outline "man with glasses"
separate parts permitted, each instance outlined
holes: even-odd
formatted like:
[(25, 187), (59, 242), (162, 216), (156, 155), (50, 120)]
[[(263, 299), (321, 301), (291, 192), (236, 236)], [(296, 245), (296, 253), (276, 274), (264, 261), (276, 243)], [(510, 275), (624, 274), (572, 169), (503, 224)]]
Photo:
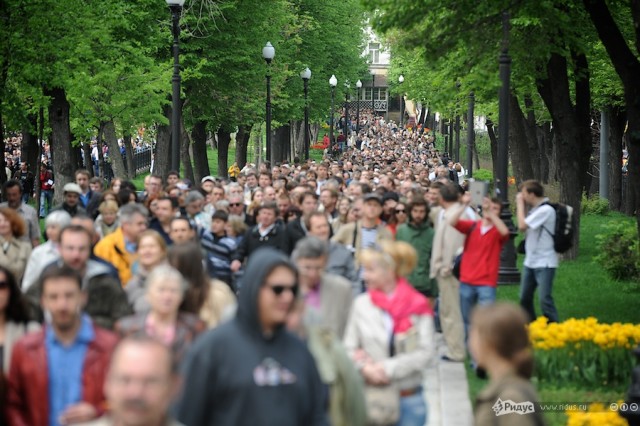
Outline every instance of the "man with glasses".
[(295, 300), (298, 289), (296, 268), (283, 254), (274, 250), (260, 249), (253, 254), (248, 262), (239, 299), (236, 317), (197, 340), (184, 364), (184, 392), (178, 399), (175, 411), (177, 419), (186, 425), (233, 425), (261, 423), (285, 426), (302, 425), (327, 425), (325, 392), (314, 361), (305, 344), (285, 329), (286, 320)]

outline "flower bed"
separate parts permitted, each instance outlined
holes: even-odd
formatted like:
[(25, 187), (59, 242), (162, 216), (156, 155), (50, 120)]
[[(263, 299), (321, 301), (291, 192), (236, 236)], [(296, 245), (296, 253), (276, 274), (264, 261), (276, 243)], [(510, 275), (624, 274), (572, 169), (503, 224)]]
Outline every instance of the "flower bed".
[(630, 349), (640, 344), (640, 325), (616, 323), (610, 324), (598, 323), (597, 318), (576, 319), (572, 318), (562, 323), (548, 323), (547, 318), (541, 317), (529, 325), (530, 338), (535, 351), (536, 375), (540, 381), (563, 383), (571, 382), (576, 384), (594, 386), (624, 385), (629, 383), (634, 360)]
[[(611, 411), (601, 403), (594, 403), (589, 406), (588, 411), (584, 411), (570, 410), (566, 412), (568, 420), (567, 421), (567, 426), (600, 426), (604, 425), (611, 426), (628, 426), (628, 422), (619, 415), (617, 411)], [(621, 405), (623, 401), (619, 401)]]

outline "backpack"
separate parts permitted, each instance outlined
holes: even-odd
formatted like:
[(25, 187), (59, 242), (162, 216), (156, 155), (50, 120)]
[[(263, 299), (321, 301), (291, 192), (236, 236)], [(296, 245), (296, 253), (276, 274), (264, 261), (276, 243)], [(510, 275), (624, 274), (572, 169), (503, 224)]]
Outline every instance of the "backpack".
[(554, 233), (545, 228), (544, 228), (552, 237), (554, 241), (554, 248), (557, 253), (563, 253), (569, 250), (572, 246), (575, 227), (575, 219), (573, 207), (560, 203), (549, 203), (545, 203), (549, 205), (556, 211), (556, 223)]

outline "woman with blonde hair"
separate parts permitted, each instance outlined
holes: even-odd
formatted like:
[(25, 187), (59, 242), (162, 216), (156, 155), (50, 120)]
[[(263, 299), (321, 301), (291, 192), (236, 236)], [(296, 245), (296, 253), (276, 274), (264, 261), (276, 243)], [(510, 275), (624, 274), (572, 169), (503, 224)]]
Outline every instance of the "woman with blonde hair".
[(22, 280), (32, 249), (31, 242), (19, 239), (25, 234), (27, 229), (24, 221), (20, 215), (14, 210), (8, 207), (0, 208), (0, 265), (8, 269), (14, 276), (20, 287)]
[(97, 234), (102, 238), (114, 232), (118, 227), (120, 225), (118, 215), (119, 206), (116, 201), (110, 200), (106, 200), (101, 203), (98, 209), (99, 214), (94, 223), (94, 226)]
[(489, 384), (477, 396), (475, 410), (475, 426), (494, 425), (506, 426), (515, 425), (536, 426), (545, 424), (541, 412), (536, 410), (526, 413), (518, 412), (497, 416), (493, 408), (499, 399), (505, 401), (510, 400), (516, 403), (529, 403), (533, 407), (538, 401), (537, 393), (529, 380), (533, 369), (533, 353), (527, 330), (528, 316), (522, 308), (510, 303), (497, 303), (490, 305), (477, 306), (472, 313), (469, 340), (469, 349), (478, 366), (485, 369), (490, 379)]
[(152, 271), (160, 265), (167, 263), (167, 246), (163, 237), (156, 230), (146, 230), (140, 236), (138, 241), (137, 254), (138, 258), (132, 267), (132, 277), (126, 285), (126, 291), (129, 302), (135, 313), (146, 312), (149, 308), (149, 304), (147, 300), (144, 296), (146, 292), (146, 284), (147, 278)]
[(427, 411), (422, 389), (422, 374), (435, 353), (433, 315), (429, 301), (412, 287), (405, 278), (417, 264), (416, 250), (406, 242), (383, 242), (379, 248), (362, 250), (359, 260), (363, 268), (363, 277), (368, 290), (355, 299), (345, 331), (344, 343), (352, 358), (359, 367), (366, 384), (366, 394), (370, 423), (388, 425), (422, 425), (426, 423)]

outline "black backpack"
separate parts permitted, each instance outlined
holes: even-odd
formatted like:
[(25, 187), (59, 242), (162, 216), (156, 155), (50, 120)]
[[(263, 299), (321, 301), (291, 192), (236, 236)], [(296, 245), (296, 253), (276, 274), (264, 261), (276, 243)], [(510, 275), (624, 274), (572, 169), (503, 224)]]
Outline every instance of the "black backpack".
[(553, 203), (545, 202), (555, 210), (556, 214), (556, 222), (555, 229), (553, 233), (549, 229), (543, 228), (553, 237), (554, 243), (554, 248), (557, 253), (563, 253), (569, 250), (573, 245), (574, 230), (576, 225), (573, 207), (560, 203)]

